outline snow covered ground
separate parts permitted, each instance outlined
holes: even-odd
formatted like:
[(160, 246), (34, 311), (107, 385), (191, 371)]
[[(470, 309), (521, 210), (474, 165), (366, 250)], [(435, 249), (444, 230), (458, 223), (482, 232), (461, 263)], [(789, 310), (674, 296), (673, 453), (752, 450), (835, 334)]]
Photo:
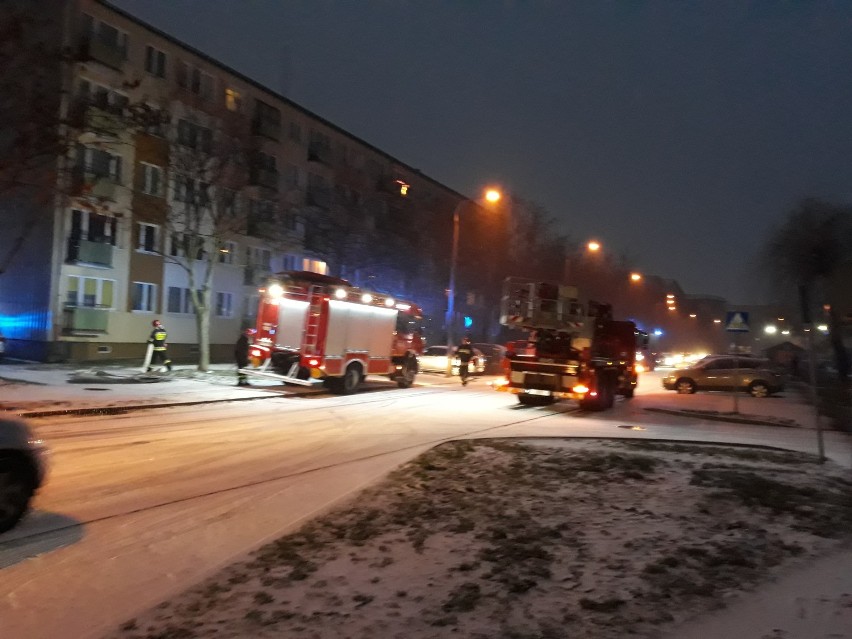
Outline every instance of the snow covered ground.
[[(852, 527), (849, 472), (801, 453), (651, 441), (563, 440), (485, 440), (450, 442), (421, 455), (344, 506), (267, 545), (189, 591), (126, 623), (111, 636), (123, 638), (190, 637), (430, 638), (445, 637), (528, 639), (654, 637), (818, 639), (852, 637), (852, 592), (821, 596), (817, 588), (791, 602), (783, 593), (761, 606), (744, 606), (722, 617), (734, 631), (707, 631), (713, 617), (701, 616), (750, 599), (743, 594), (817, 558), (842, 549)], [(830, 563), (849, 560), (848, 548)], [(791, 613), (801, 622), (799, 632), (790, 624)]]

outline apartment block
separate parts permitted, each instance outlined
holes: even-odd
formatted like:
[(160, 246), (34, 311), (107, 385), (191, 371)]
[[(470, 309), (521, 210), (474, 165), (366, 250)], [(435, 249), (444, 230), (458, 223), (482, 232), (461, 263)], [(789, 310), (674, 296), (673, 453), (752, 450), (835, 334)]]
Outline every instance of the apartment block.
[[(176, 361), (194, 361), (200, 344), (192, 294), (209, 284), (209, 339), (213, 361), (229, 359), (240, 329), (253, 324), (258, 290), (270, 273), (283, 270), (308, 270), (345, 277), (362, 286), (417, 301), (437, 319), (444, 311), (453, 209), (464, 196), (251, 79), (101, 0), (8, 0), (0, 10), (12, 22), (29, 13), (36, 18), (21, 39), (21, 52), (39, 46), (40, 55), (23, 55), (5, 80), (11, 116), (0, 123), (0, 147), (0, 221), (0, 331), (7, 338), (9, 355), (51, 361), (141, 360), (152, 319), (161, 319), (169, 332), (170, 353)], [(56, 138), (27, 150), (30, 129), (47, 130)], [(31, 78), (40, 78), (31, 94)]]

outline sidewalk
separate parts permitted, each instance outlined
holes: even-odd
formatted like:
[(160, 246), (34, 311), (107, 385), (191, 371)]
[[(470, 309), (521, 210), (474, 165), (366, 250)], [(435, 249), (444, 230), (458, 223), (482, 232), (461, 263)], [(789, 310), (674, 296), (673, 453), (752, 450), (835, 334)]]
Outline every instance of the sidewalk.
[(298, 392), (275, 381), (256, 381), (252, 387), (237, 387), (235, 365), (220, 364), (212, 365), (209, 373), (199, 373), (194, 365), (175, 366), (172, 372), (145, 374), (138, 368), (109, 365), (86, 367), (33, 363), (5, 363), (0, 366), (0, 411), (8, 411), (24, 417), (31, 417), (55, 414), (104, 413), (142, 407), (150, 408), (176, 405), (279, 397), (283, 394)]

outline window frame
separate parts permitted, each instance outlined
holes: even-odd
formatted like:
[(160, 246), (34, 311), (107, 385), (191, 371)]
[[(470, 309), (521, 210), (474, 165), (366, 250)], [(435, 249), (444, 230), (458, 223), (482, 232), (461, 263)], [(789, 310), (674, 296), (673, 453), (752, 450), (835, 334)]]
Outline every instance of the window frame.
[[(140, 162), (142, 169), (142, 176), (141, 193), (155, 197), (165, 197), (165, 169), (161, 166), (146, 162)], [(157, 186), (156, 190), (151, 188), (151, 177), (154, 173), (158, 175)]]
[[(160, 241), (160, 225), (144, 222), (137, 222), (138, 235), (136, 245), (136, 251), (142, 253), (160, 255), (158, 248)], [(151, 241), (153, 248), (147, 248), (148, 241), (143, 241), (143, 238), (147, 239), (149, 229), (153, 237)]]
[[(138, 313), (157, 313), (157, 290), (158, 286), (156, 283), (146, 282), (132, 281), (130, 294), (131, 302), (131, 312)], [(141, 287), (142, 294), (140, 298), (144, 307), (147, 303), (148, 308), (135, 308), (136, 296), (135, 292), (137, 287)]]
[(147, 44), (145, 55), (145, 70), (149, 75), (163, 79), (166, 78), (168, 62), (167, 60), (168, 56), (166, 52), (150, 44)]

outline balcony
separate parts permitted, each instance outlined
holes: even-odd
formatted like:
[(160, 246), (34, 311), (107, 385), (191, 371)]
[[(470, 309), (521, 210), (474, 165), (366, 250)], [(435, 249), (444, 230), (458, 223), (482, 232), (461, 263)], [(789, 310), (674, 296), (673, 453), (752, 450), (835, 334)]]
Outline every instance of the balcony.
[(252, 134), (268, 138), (277, 141), (280, 139), (281, 129), (281, 123), (257, 118), (252, 121)]
[(104, 308), (86, 307), (65, 307), (64, 314), (63, 333), (70, 335), (89, 335), (106, 333), (108, 325), (109, 309)]
[(306, 198), (305, 200), (307, 205), (325, 209), (329, 208), (331, 204), (331, 192), (328, 188), (312, 187), (314, 188), (309, 187), (306, 193)]
[(278, 172), (270, 169), (252, 168), (250, 178), (251, 185), (264, 187), (268, 189), (278, 191), (279, 176)]
[(107, 267), (111, 267), (112, 263), (114, 248), (111, 243), (92, 241), (83, 239), (69, 238), (68, 243), (68, 262), (92, 264)]
[(326, 165), (331, 165), (332, 152), (330, 148), (322, 146), (311, 146), (308, 150), (307, 160), (310, 162), (314, 162)]
[(126, 60), (126, 51), (122, 48), (110, 43), (105, 42), (96, 37), (83, 40), (81, 48), (81, 56), (84, 61), (92, 60), (100, 63), (117, 70), (121, 70), (123, 65)]
[(109, 177), (100, 177), (91, 182), (89, 192), (93, 196), (102, 199), (115, 201), (117, 189), (119, 185)]

